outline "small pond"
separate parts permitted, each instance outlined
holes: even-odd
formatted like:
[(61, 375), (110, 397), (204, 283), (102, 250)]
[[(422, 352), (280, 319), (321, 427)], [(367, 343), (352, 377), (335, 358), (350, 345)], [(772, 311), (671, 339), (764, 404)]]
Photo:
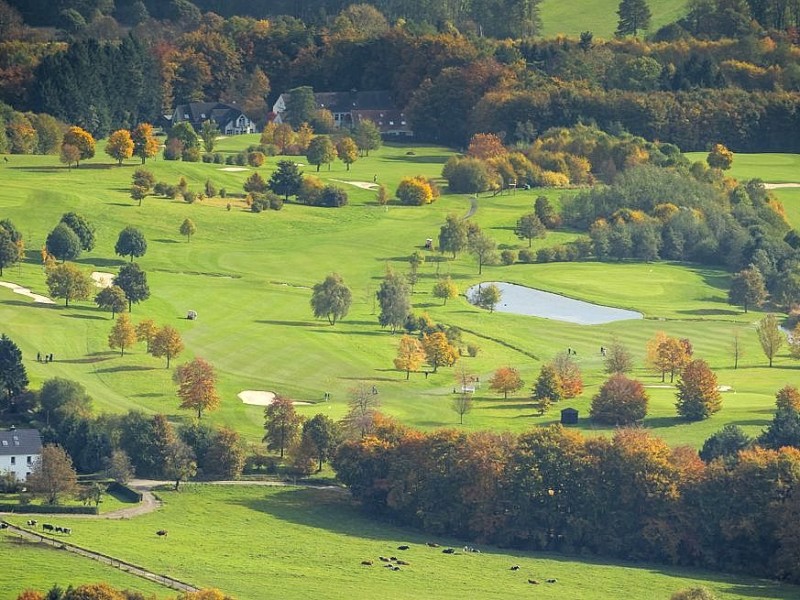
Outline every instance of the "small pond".
[[(494, 284), (499, 288), (502, 294), (500, 302), (494, 309), (498, 312), (504, 312), (545, 318), (585, 325), (603, 324), (616, 321), (632, 319), (642, 319), (644, 315), (635, 311), (602, 306), (523, 286), (502, 282), (485, 282), (481, 285)], [(472, 298), (479, 286), (475, 285), (467, 290), (467, 298)]]

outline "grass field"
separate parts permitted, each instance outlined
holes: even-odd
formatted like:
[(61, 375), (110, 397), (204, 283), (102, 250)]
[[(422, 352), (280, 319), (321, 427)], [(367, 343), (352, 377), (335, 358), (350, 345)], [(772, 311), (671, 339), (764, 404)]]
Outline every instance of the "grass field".
[[(583, 31), (592, 31), (597, 38), (611, 39), (618, 25), (617, 9), (620, 3), (616, 0), (604, 0), (592, 2), (579, 2), (575, 0), (543, 0), (540, 5), (540, 12), (543, 36), (550, 37), (560, 34), (576, 37)], [(685, 14), (686, 0), (649, 0), (648, 5), (652, 14), (650, 33), (655, 31), (662, 26), (676, 20)]]
[[(147, 318), (178, 327), (188, 348), (177, 362), (201, 355), (217, 367), (223, 407), (208, 418), (234, 427), (254, 442), (262, 438), (262, 408), (243, 405), (235, 395), (245, 389), (273, 390), (315, 404), (299, 409), (307, 415), (323, 412), (337, 418), (344, 413), (348, 391), (359, 379), (377, 387), (384, 411), (415, 427), (428, 428), (457, 425), (457, 415), (449, 408), (456, 370), (444, 368), (426, 378), (414, 373), (409, 381), (391, 365), (399, 338), (378, 327), (374, 295), (387, 267), (407, 272), (407, 257), (437, 232), (447, 213), (465, 214), (470, 206), (466, 196), (446, 195), (428, 207), (377, 206), (373, 192), (340, 182), (350, 192), (350, 206), (334, 210), (287, 204), (282, 211), (252, 214), (237, 200), (227, 212), (227, 200), (215, 199), (192, 204), (148, 196), (139, 208), (127, 195), (136, 160), (116, 168), (99, 148), (98, 157), (71, 171), (57, 164), (55, 157), (14, 156), (2, 170), (4, 185), (0, 191), (0, 218), (11, 218), (25, 234), (27, 261), (5, 271), (3, 278), (47, 294), (38, 250), (63, 213), (72, 210), (88, 216), (97, 226), (97, 247), (76, 262), (88, 271), (116, 272), (125, 261), (112, 252), (117, 234), (127, 224), (142, 228), (149, 242), (147, 254), (138, 261), (147, 274), (153, 297), (133, 309), (132, 320)], [(517, 397), (504, 400), (479, 388), (474, 410), (466, 416), (464, 428), (521, 430), (557, 420), (558, 410), (538, 418), (526, 397), (542, 363), (569, 346), (577, 350), (587, 390), (568, 404), (587, 414), (589, 402), (603, 378), (599, 347), (618, 337), (628, 345), (638, 359), (637, 376), (650, 386), (661, 382), (642, 367), (646, 341), (658, 331), (692, 339), (697, 355), (709, 361), (723, 385), (732, 385), (722, 412), (704, 422), (687, 425), (674, 418), (674, 389), (651, 388), (650, 416), (644, 422), (671, 443), (697, 445), (728, 421), (756, 435), (771, 418), (775, 391), (794, 378), (795, 364), (784, 351), (769, 370), (757, 344), (753, 325), (761, 316), (757, 311), (746, 314), (725, 303), (728, 275), (722, 271), (667, 263), (641, 264), (584, 263), (485, 267), (480, 278), (473, 258), (464, 253), (455, 260), (429, 252), (413, 295), (414, 312), (427, 311), (434, 320), (463, 328), (465, 342), (481, 346), (477, 358), (463, 357), (458, 365), (486, 382), (500, 365), (517, 366), (528, 385)], [(167, 413), (174, 420), (191, 417), (180, 413), (170, 370), (138, 346), (121, 357), (106, 346), (112, 319), (89, 302), (46, 306), (0, 287), (0, 324), (22, 349), (33, 388), (55, 375), (77, 380), (87, 387), (97, 410), (119, 412), (133, 408)], [(640, 310), (647, 318), (591, 327), (479, 310), (460, 297), (444, 306), (430, 294), (434, 281), (449, 273), (462, 290), (479, 281), (501, 280), (527, 285), (602, 304)], [(438, 175), (449, 154), (444, 148), (390, 146), (356, 162), (348, 173), (339, 162), (318, 174), (329, 180), (371, 182), (374, 175), (392, 191), (405, 174)], [(481, 198), (474, 218), (504, 249), (525, 247), (513, 234), (515, 219), (530, 210), (537, 191)], [(312, 317), (308, 303), (311, 287), (335, 270), (353, 290), (354, 303), (347, 318), (334, 327)], [(232, 172), (213, 164), (149, 161), (157, 179), (174, 183), (183, 175), (198, 190), (207, 179), (237, 194), (250, 171)], [(740, 370), (733, 371), (729, 348), (735, 330), (742, 333), (746, 352)], [(221, 140), (221, 150), (228, 153), (255, 141), (255, 135)], [(189, 215), (199, 229), (189, 244), (178, 232), (179, 224)], [(557, 232), (534, 242), (534, 248), (573, 239), (573, 233)], [(37, 352), (54, 353), (56, 361), (45, 365), (34, 360)], [(605, 432), (583, 419), (580, 428), (589, 433)], [(276, 161), (272, 158), (260, 171), (267, 178)], [(184, 319), (189, 308), (199, 312), (197, 322)], [(333, 400), (321, 402), (326, 390)]]
[[(532, 593), (538, 598), (568, 598), (576, 600), (604, 600), (623, 597), (665, 599), (680, 588), (702, 585), (714, 590), (720, 599), (749, 598), (789, 599), (798, 597), (799, 588), (756, 579), (644, 564), (625, 563), (480, 547), (481, 554), (442, 555), (441, 550), (424, 546), (427, 541), (459, 547), (457, 540), (434, 538), (365, 518), (351, 504), (344, 494), (323, 490), (245, 486), (188, 486), (182, 492), (163, 492), (164, 507), (160, 511), (131, 520), (113, 521), (59, 518), (73, 529), (72, 543), (112, 555), (201, 586), (215, 586), (243, 600), (270, 598), (510, 598)], [(383, 567), (377, 556), (398, 556), (411, 564), (394, 573)], [(0, 570), (0, 589), (15, 589), (7, 568)], [(54, 581), (66, 557), (52, 550)], [(556, 584), (528, 585), (527, 578), (559, 580)], [(164, 527), (170, 534), (160, 539), (154, 532)], [(396, 550), (399, 544), (412, 545), (406, 552)], [(374, 566), (361, 566), (361, 560), (374, 560)], [(518, 572), (508, 570), (513, 563), (522, 566)], [(8, 520), (24, 523), (22, 517)]]

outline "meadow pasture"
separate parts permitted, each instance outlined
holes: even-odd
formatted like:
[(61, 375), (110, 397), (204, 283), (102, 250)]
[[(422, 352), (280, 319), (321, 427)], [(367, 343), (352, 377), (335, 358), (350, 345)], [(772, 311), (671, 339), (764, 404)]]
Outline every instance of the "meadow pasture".
[[(511, 598), (534, 594), (538, 598), (569, 598), (577, 600), (606, 600), (610, 598), (668, 598), (676, 590), (701, 585), (713, 590), (721, 600), (740, 598), (790, 599), (798, 596), (798, 588), (753, 578), (643, 564), (523, 552), (477, 545), (480, 553), (462, 552), (463, 542), (422, 534), (364, 517), (345, 495), (335, 490), (277, 487), (189, 485), (178, 492), (159, 492), (165, 504), (161, 510), (135, 519), (111, 521), (62, 517), (58, 520), (73, 528), (71, 543), (112, 555), (196, 585), (217, 587), (241, 600), (259, 600), (272, 597), (313, 598)], [(48, 573), (56, 580), (67, 562), (53, 549)], [(410, 563), (397, 572), (384, 568), (379, 556), (396, 557)], [(0, 570), (0, 589), (17, 589), (7, 569)], [(442, 554), (445, 547), (458, 549), (455, 555)], [(169, 535), (161, 538), (154, 533), (167, 528)], [(23, 517), (10, 517), (17, 524), (25, 523)], [(427, 541), (442, 545), (436, 549), (426, 546)], [(539, 585), (528, 584), (528, 578), (540, 581)], [(407, 551), (398, 550), (399, 545), (410, 545)], [(373, 561), (371, 567), (360, 563), (365, 560)], [(512, 564), (521, 568), (512, 572)], [(27, 555), (32, 548), (18, 554)]]
[[(618, 23), (617, 9), (620, 3), (615, 0), (606, 0), (580, 4), (580, 11), (576, 11), (574, 4), (557, 0), (543, 0), (540, 5), (540, 15), (542, 23), (542, 32), (545, 37), (551, 37), (561, 34), (576, 38), (584, 31), (591, 31), (597, 38), (612, 39)], [(663, 25), (675, 21), (685, 14), (687, 1), (682, 0), (678, 1), (662, 0), (651, 0), (648, 4), (652, 14), (651, 26), (649, 32), (654, 32)]]
[[(47, 294), (39, 249), (63, 212), (74, 211), (87, 216), (97, 227), (97, 247), (76, 261), (86, 271), (116, 272), (126, 259), (113, 255), (117, 233), (128, 224), (143, 229), (149, 250), (138, 262), (148, 275), (152, 298), (133, 307), (132, 321), (148, 318), (178, 327), (188, 348), (177, 362), (201, 355), (217, 368), (223, 407), (207, 418), (234, 427), (253, 442), (262, 438), (262, 408), (242, 404), (235, 395), (242, 390), (273, 390), (313, 405), (298, 408), (306, 416), (322, 412), (336, 418), (345, 412), (348, 391), (360, 380), (377, 387), (383, 410), (411, 426), (427, 428), (456, 426), (458, 418), (450, 407), (456, 372), (462, 368), (484, 381), (464, 428), (520, 431), (558, 420), (558, 409), (574, 405), (585, 417), (592, 396), (604, 379), (599, 348), (618, 337), (637, 358), (636, 376), (652, 387), (650, 413), (644, 424), (670, 443), (698, 446), (725, 423), (736, 423), (756, 435), (772, 417), (775, 391), (792, 380), (796, 366), (785, 349), (769, 370), (753, 331), (760, 312), (744, 312), (725, 303), (729, 275), (721, 270), (682, 264), (591, 263), (525, 264), (486, 267), (480, 278), (475, 260), (465, 252), (455, 259), (428, 251), (412, 299), (415, 312), (463, 329), (465, 342), (480, 345), (478, 357), (464, 356), (454, 369), (444, 368), (426, 378), (415, 372), (408, 382), (392, 365), (399, 337), (378, 327), (375, 293), (387, 268), (407, 272), (409, 255), (437, 235), (447, 213), (465, 215), (471, 205), (468, 196), (444, 194), (436, 203), (424, 207), (378, 206), (372, 191), (346, 183), (379, 181), (392, 193), (402, 176), (419, 174), (437, 178), (450, 152), (440, 147), (387, 146), (356, 162), (348, 173), (340, 162), (317, 174), (348, 189), (351, 204), (338, 210), (287, 204), (283, 210), (252, 214), (240, 200), (214, 198), (194, 204), (148, 196), (140, 207), (128, 197), (130, 178), (139, 161), (118, 167), (98, 149), (98, 156), (75, 169), (66, 169), (52, 156), (15, 156), (1, 169), (5, 185), (0, 190), (0, 217), (13, 219), (26, 237), (26, 261), (6, 270), (2, 278)], [(3, 330), (21, 347), (33, 388), (57, 375), (84, 383), (99, 411), (122, 412), (133, 408), (165, 413), (177, 421), (191, 415), (179, 413), (170, 371), (140, 345), (121, 356), (106, 346), (112, 319), (90, 302), (41, 304), (1, 288), (0, 321)], [(510, 281), (597, 303), (642, 311), (646, 319), (588, 327), (480, 310), (460, 297), (444, 305), (430, 294), (435, 280), (449, 274), (462, 290), (481, 281)], [(661, 387), (660, 378), (644, 369), (645, 343), (658, 331), (691, 339), (697, 355), (709, 361), (723, 385), (731, 386), (721, 412), (705, 422), (684, 424), (674, 416), (674, 389)], [(539, 418), (526, 398), (542, 363), (568, 347), (575, 349), (587, 385), (584, 394)], [(516, 218), (531, 210), (535, 196), (544, 192), (556, 203), (563, 190), (520, 190), (513, 194), (480, 196), (474, 220), (505, 249), (527, 246), (512, 233)], [(200, 190), (207, 179), (235, 194), (252, 170), (232, 171), (215, 164), (170, 162), (159, 159), (147, 162), (157, 179), (175, 184), (183, 175), (192, 189)], [(309, 305), (310, 287), (335, 270), (354, 291), (351, 313), (335, 326), (313, 319)], [(485, 384), (495, 369), (506, 364), (520, 369), (527, 386), (513, 399), (491, 394)], [(774, 164), (761, 157), (761, 178), (768, 182), (785, 171), (784, 154)], [(257, 140), (255, 135), (220, 140), (220, 152), (234, 152)], [(738, 370), (734, 370), (729, 345), (738, 331), (746, 349)], [(534, 242), (534, 248), (575, 239), (576, 233), (561, 230)], [(187, 216), (198, 225), (190, 243), (177, 230)], [(579, 427), (588, 433), (609, 432), (582, 419)], [(55, 363), (36, 363), (36, 352), (55, 354)], [(266, 179), (277, 161), (273, 157), (259, 170)], [(196, 322), (185, 319), (188, 309), (200, 313)]]

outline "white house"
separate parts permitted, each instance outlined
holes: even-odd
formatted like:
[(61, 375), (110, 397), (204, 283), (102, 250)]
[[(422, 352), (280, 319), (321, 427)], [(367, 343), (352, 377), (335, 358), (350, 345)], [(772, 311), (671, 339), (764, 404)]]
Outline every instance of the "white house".
[(214, 121), (222, 134), (227, 135), (233, 135), (253, 133), (257, 132), (256, 123), (252, 120), (240, 109), (234, 105), (218, 102), (196, 102), (178, 105), (173, 112), (170, 119), (172, 125), (185, 121), (189, 122), (198, 133), (203, 122), (207, 120)]
[(42, 443), (38, 430), (32, 429), (15, 429), (13, 426), (10, 430), (0, 431), (0, 473), (13, 472), (18, 480), (26, 480), (31, 473), (36, 462), (41, 457)]

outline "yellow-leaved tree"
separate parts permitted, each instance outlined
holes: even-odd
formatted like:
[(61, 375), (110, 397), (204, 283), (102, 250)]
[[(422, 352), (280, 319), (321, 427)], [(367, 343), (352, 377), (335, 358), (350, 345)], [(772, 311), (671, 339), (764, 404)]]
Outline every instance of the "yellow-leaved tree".
[(425, 352), (419, 340), (405, 334), (400, 341), (396, 357), (394, 360), (395, 369), (406, 371), (406, 379), (409, 379), (411, 371), (416, 371), (424, 362), (426, 358)]
[(203, 411), (212, 411), (219, 407), (220, 397), (216, 389), (216, 376), (213, 366), (202, 358), (197, 358), (180, 366), (175, 371), (174, 380), (179, 386), (177, 394), (181, 399), (180, 408), (193, 410), (197, 411), (198, 420), (202, 417)]

